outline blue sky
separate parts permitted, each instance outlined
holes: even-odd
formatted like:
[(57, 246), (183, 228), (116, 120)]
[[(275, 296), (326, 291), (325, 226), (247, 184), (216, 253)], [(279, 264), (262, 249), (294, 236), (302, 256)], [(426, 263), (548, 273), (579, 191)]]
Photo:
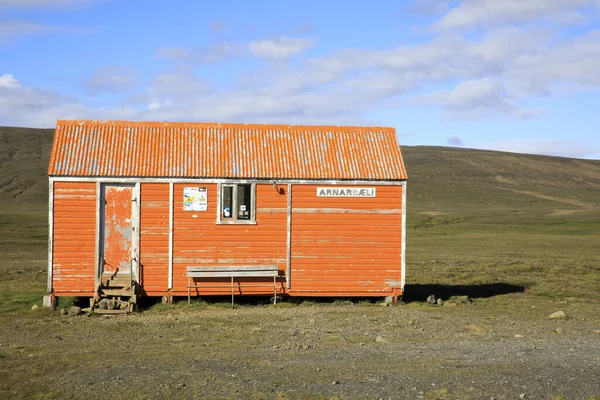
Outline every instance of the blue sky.
[(600, 0), (518, 0), (324, 1), (266, 1), (50, 0), (0, 0), (0, 126), (53, 127), (57, 119), (98, 119), (348, 125), (379, 125), (396, 127), (401, 144), (453, 146), (600, 159)]

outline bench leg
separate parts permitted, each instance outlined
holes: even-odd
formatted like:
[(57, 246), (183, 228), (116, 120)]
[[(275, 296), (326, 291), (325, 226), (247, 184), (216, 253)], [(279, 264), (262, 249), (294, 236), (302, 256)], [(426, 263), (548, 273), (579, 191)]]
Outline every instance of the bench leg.
[(273, 278), (274, 282), (274, 304), (276, 307), (277, 301), (277, 290), (276, 277)]
[(191, 306), (191, 287), (190, 289), (191, 283), (191, 278), (188, 278), (188, 307)]
[(232, 304), (232, 308), (234, 308), (234, 281), (232, 276), (231, 279), (231, 293), (232, 299), (231, 297)]

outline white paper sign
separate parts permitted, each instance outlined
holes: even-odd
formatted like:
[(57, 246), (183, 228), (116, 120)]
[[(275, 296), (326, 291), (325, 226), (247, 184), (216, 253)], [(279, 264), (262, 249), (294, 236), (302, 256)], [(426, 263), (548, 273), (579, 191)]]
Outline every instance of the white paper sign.
[(206, 211), (208, 207), (207, 191), (207, 187), (184, 187), (184, 191), (183, 206), (184, 211)]
[(352, 188), (344, 187), (317, 187), (317, 197), (376, 197), (376, 188), (360, 188), (350, 187)]

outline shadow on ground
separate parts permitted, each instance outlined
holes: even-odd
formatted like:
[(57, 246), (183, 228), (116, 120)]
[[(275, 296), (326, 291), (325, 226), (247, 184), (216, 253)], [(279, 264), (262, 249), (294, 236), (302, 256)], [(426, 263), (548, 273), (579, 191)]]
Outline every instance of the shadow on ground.
[[(490, 284), (472, 285), (406, 284), (402, 299), (402, 303), (419, 302), (426, 302), (428, 296), (433, 295), (446, 301), (453, 296), (468, 296), (473, 299), (484, 298), (513, 293), (521, 293), (525, 291), (525, 286), (502, 283), (494, 283)], [(278, 296), (278, 302), (312, 306), (327, 305), (347, 306), (355, 303), (368, 302), (375, 303), (383, 301), (381, 297), (366, 298), (328, 297), (296, 297)], [(196, 297), (192, 298), (192, 306), (217, 306), (227, 308), (231, 307), (231, 296), (202, 296), (201, 298)], [(235, 307), (245, 307), (266, 306), (273, 303), (273, 299), (269, 296), (245, 296), (241, 295), (235, 297)], [(161, 303), (162, 297), (147, 297), (143, 296), (138, 299), (138, 309), (143, 312)], [(172, 302), (182, 305), (186, 305), (188, 297), (175, 297)]]
[(409, 284), (405, 285), (404, 294), (402, 298), (403, 302), (425, 302), (428, 296), (433, 294), (438, 298), (446, 300), (454, 296), (468, 296), (471, 298), (487, 298), (495, 296), (513, 293), (521, 293), (525, 291), (525, 286), (505, 283), (494, 283), (490, 284), (468, 285), (451, 285), (429, 284)]

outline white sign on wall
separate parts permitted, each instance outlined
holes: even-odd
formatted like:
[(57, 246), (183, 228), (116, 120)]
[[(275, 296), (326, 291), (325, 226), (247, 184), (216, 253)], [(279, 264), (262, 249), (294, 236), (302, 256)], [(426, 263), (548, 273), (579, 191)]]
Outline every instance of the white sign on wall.
[(359, 188), (337, 187), (317, 187), (317, 197), (376, 197), (376, 188)]
[(206, 211), (208, 202), (207, 195), (207, 187), (184, 187), (184, 194), (183, 205), (184, 211)]

